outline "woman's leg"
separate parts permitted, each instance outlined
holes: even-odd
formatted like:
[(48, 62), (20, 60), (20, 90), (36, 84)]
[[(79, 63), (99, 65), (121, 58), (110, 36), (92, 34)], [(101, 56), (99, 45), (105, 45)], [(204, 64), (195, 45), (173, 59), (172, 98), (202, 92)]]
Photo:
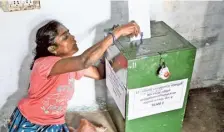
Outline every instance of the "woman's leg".
[(52, 125), (40, 125), (34, 124), (27, 120), (20, 112), (18, 108), (16, 108), (13, 113), (8, 123), (8, 131), (11, 132), (30, 132), (32, 131), (37, 132), (41, 132), (39, 131), (43, 132), (47, 131), (52, 132), (69, 132), (69, 129), (66, 124)]

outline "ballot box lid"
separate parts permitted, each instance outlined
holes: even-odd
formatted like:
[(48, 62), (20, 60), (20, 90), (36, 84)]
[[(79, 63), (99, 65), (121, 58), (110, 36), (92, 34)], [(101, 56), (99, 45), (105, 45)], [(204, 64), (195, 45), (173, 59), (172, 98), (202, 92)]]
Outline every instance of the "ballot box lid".
[(181, 50), (195, 49), (195, 48), (192, 44), (162, 21), (158, 21), (160, 22), (151, 22), (151, 38), (147, 39), (142, 39), (142, 41), (139, 40), (131, 42), (129, 38), (125, 37), (122, 37), (117, 40), (113, 47), (118, 47), (114, 49), (116, 49), (124, 55), (127, 59), (127, 60), (131, 60), (149, 56), (153, 56), (169, 52), (173, 52)]

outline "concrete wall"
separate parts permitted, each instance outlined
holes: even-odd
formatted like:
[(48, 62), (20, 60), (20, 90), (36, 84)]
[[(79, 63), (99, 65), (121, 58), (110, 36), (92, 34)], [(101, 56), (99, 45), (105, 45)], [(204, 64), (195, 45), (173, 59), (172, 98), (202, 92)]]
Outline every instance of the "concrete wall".
[[(1, 43), (0, 56), (2, 63), (0, 67), (1, 72), (0, 79), (0, 125), (4, 123), (9, 115), (10, 115), (19, 99), (26, 94), (29, 78), (29, 65), (32, 60), (31, 49), (35, 48), (33, 42), (36, 29), (40, 26), (39, 23), (46, 19), (55, 18), (61, 21), (67, 26), (76, 37), (80, 44), (80, 51), (79, 53), (99, 40), (103, 37), (102, 29), (110, 27), (114, 24), (118, 23), (122, 24), (128, 22), (128, 9), (127, 2), (117, 2), (115, 1), (111, 2), (103, 0), (95, 3), (93, 2), (79, 1), (69, 0), (65, 3), (61, 4), (61, 0), (41, 0), (42, 6), (41, 10), (20, 12), (8, 13), (0, 12), (0, 35)], [(224, 48), (222, 41), (224, 38), (224, 2), (186, 2), (178, 1), (174, 2), (158, 0), (151, 2), (151, 20), (164, 21), (198, 48), (197, 56), (192, 83), (192, 88), (207, 86), (215, 84), (220, 84), (224, 75), (224, 70), (221, 69), (224, 65), (224, 61), (222, 52)], [(103, 90), (105, 86), (104, 81), (99, 81), (95, 84), (93, 80), (85, 78), (76, 82), (76, 93), (69, 105), (70, 110), (81, 110), (85, 109), (92, 110), (98, 109), (99, 106), (96, 103), (96, 97), (102, 97), (103, 99), (104, 94)], [(98, 86), (95, 89), (102, 92), (95, 92), (94, 84)], [(86, 106), (84, 107), (75, 107), (77, 106)], [(59, 10), (59, 6), (63, 8)]]
[(200, 1), (196, 2), (191, 1), (187, 2), (181, 1), (168, 1), (164, 2), (160, 0), (152, 2), (151, 11), (152, 20), (161, 20), (165, 22), (193, 44), (195, 46), (198, 48), (196, 59), (191, 87), (194, 88), (202, 87), (206, 87), (211, 85), (222, 84), (224, 76), (224, 70), (222, 69), (224, 66), (224, 53), (223, 55), (224, 47), (224, 2), (222, 1), (217, 2), (213, 1)]
[[(128, 22), (128, 2), (116, 2), (108, 0), (99, 0), (96, 2), (92, 1), (80, 1), (68, 0), (62, 3), (61, 0), (43, 0), (41, 3), (41, 9), (39, 10), (13, 12), (7, 13), (0, 10), (0, 37), (1, 41), (0, 56), (2, 63), (0, 67), (0, 73), (1, 71), (0, 80), (0, 126), (5, 123), (21, 98), (26, 95), (28, 88), (30, 71), (29, 68), (33, 58), (32, 50), (36, 47), (34, 42), (37, 29), (51, 19), (56, 19), (62, 22), (70, 31), (75, 36), (79, 46), (80, 51), (76, 55), (81, 53), (86, 49), (103, 38), (104, 36), (103, 29), (109, 28), (118, 23), (121, 24)], [(99, 86), (99, 91), (104, 91), (105, 88), (104, 81), (100, 81), (95, 84), (95, 80), (83, 77), (80, 81), (76, 81), (75, 86), (75, 93), (72, 99), (69, 103), (68, 110), (74, 111), (75, 110), (87, 110), (89, 111), (99, 109), (98, 101), (95, 97), (103, 97), (105, 92), (95, 93), (95, 85)]]
[[(69, 28), (71, 33), (75, 35), (78, 42), (79, 43), (80, 53), (92, 45), (96, 38), (96, 33), (100, 24), (110, 20), (111, 18), (111, 2), (108, 0), (98, 0), (99, 4), (92, 1), (83, 1), (67, 0), (65, 3), (60, 0), (41, 0), (41, 10), (26, 11), (12, 12), (8, 13), (0, 10), (0, 46), (1, 44), (0, 53), (0, 58), (1, 62), (0, 69), (1, 74), (0, 77), (0, 124), (3, 124), (11, 113), (17, 104), (17, 103), (27, 92), (29, 81), (29, 76), (30, 72), (29, 68), (33, 58), (32, 51), (35, 46), (35, 34), (38, 28), (48, 21), (50, 19), (56, 19), (60, 21)], [(95, 104), (95, 84), (93, 79), (84, 78), (80, 81), (76, 81), (75, 85), (76, 89), (75, 95), (70, 103), (69, 108), (72, 109), (73, 107), (83, 105), (90, 106)], [(103, 34), (102, 30), (100, 34)]]

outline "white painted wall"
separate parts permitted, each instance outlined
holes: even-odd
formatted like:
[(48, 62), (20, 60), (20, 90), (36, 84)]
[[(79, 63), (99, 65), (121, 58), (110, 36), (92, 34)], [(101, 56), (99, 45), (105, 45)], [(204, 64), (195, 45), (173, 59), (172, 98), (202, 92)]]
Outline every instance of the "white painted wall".
[[(61, 0), (41, 0), (41, 10), (6, 13), (0, 11), (0, 58), (1, 62), (0, 69), (0, 126), (11, 113), (19, 99), (26, 93), (29, 77), (29, 66), (32, 60), (31, 51), (34, 47), (33, 45), (34, 35), (37, 25), (44, 20), (54, 18), (52, 19), (57, 19), (64, 23), (76, 37), (79, 43), (80, 49), (79, 53), (103, 37), (102, 29), (109, 27), (117, 23), (126, 23), (128, 20), (127, 4), (120, 2), (111, 2), (108, 0), (86, 1), (74, 0), (68, 0), (62, 2)], [(224, 48), (223, 41), (224, 27), (224, 6), (223, 2), (195, 2), (169, 1), (157, 0), (155, 1), (151, 1), (151, 20), (162, 20), (172, 27), (179, 33), (194, 44), (198, 49), (197, 57), (194, 71), (192, 87), (200, 87), (220, 83), (224, 75), (222, 68), (224, 65), (224, 61), (222, 52)], [(77, 106), (84, 105), (88, 106), (95, 105), (95, 97), (98, 93), (95, 92), (94, 81), (90, 79), (85, 78), (76, 82), (76, 93), (69, 105), (69, 109), (73, 109)], [(96, 84), (101, 88), (105, 87), (103, 83)], [(103, 89), (97, 87), (98, 91)]]
[(151, 2), (151, 20), (161, 20), (165, 22), (180, 34), (198, 48), (193, 75), (191, 88), (196, 88), (207, 87), (213, 85), (223, 85), (224, 73), (223, 66), (224, 68), (224, 53), (223, 55), (224, 47), (223, 41), (224, 29), (224, 1), (171, 1), (158, 0)]
[[(26, 94), (28, 86), (29, 80), (29, 67), (32, 60), (32, 51), (35, 45), (34, 43), (36, 30), (40, 27), (40, 23), (49, 19), (56, 19), (60, 21), (69, 28), (71, 33), (75, 35), (80, 47), (80, 52), (92, 45), (95, 38), (96, 26), (102, 22), (107, 21), (111, 18), (110, 1), (108, 0), (89, 1), (71, 0), (62, 1), (60, 0), (41, 0), (41, 10), (24, 11), (5, 13), (7, 12), (0, 11), (0, 46), (1, 44), (0, 53), (0, 58), (1, 62), (0, 69), (0, 104), (1, 112), (0, 120), (1, 120), (10, 114), (15, 107), (17, 102), (22, 96)], [(89, 106), (95, 103), (95, 87), (94, 80), (85, 78), (84, 77), (81, 81), (77, 81), (76, 86), (76, 93), (73, 99), (70, 103), (69, 108), (73, 108), (74, 106), (85, 105)]]

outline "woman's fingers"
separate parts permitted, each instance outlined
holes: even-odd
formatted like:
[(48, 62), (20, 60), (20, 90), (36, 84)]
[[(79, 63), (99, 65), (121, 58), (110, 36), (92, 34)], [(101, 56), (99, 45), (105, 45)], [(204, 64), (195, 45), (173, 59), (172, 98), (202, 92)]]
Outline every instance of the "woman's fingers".
[(141, 32), (140, 27), (138, 24), (136, 24), (137, 28), (138, 34)]
[(132, 22), (136, 28), (139, 33), (140, 31), (140, 26), (134, 21), (132, 21)]
[(138, 30), (139, 29), (135, 28), (135, 36), (137, 37), (139, 34)]
[(123, 37), (124, 36), (132, 36), (130, 37), (136, 36), (137, 37), (138, 36), (140, 32), (140, 28), (138, 24), (136, 22), (132, 21), (131, 22), (125, 25), (124, 24), (121, 28)]
[(139, 35), (139, 31), (137, 27), (135, 25), (133, 31), (134, 29), (133, 34), (133, 36), (137, 37)]
[(138, 24), (136, 22), (132, 21), (132, 22), (134, 29), (133, 28), (134, 32), (133, 30), (134, 36), (138, 37), (136, 36), (138, 36), (140, 32), (140, 28)]

